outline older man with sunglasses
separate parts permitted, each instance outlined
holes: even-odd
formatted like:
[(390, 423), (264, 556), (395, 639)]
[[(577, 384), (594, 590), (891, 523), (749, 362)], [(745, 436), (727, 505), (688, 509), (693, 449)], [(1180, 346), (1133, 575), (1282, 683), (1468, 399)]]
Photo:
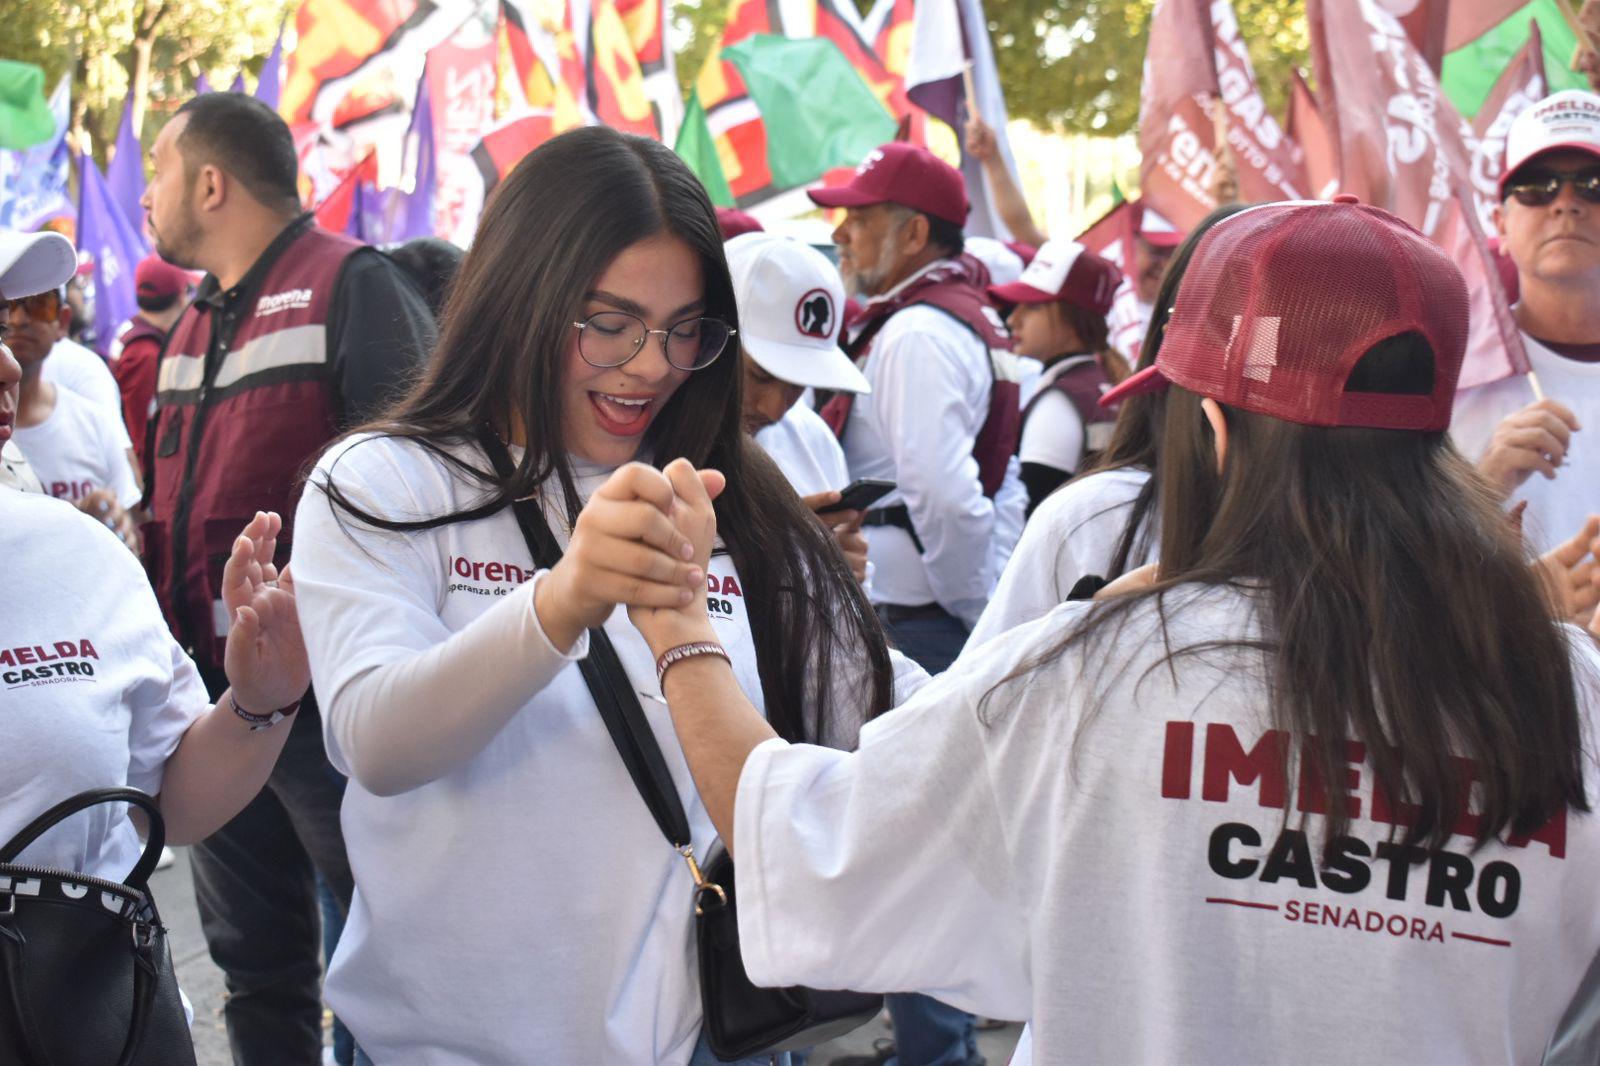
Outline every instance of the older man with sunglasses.
[(1478, 460), (1479, 469), (1511, 502), (1528, 504), (1522, 524), (1530, 546), (1541, 552), (1567, 539), (1600, 509), (1600, 441), (1589, 440), (1600, 428), (1600, 95), (1574, 90), (1554, 94), (1520, 114), (1509, 132), (1496, 219), (1501, 242), (1518, 269), (1520, 297), (1513, 310), (1544, 399), (1537, 400), (1529, 378), (1517, 376), (1463, 392), (1456, 400), (1452, 431), (1464, 455)]

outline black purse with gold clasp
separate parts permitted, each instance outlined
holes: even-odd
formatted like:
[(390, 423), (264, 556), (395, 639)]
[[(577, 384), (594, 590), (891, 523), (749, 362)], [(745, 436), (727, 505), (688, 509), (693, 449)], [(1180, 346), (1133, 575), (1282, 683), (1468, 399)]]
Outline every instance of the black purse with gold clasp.
[[(662, 752), (614, 646), (602, 627), (589, 630), (589, 653), (578, 665), (607, 729), (634, 784), (668, 843), (684, 857), (694, 882), (697, 952), (704, 1024), (709, 1048), (721, 1059), (738, 1059), (769, 1052), (807, 1049), (850, 1032), (871, 1020), (882, 1008), (882, 996), (846, 991), (824, 991), (801, 987), (764, 988), (753, 985), (745, 971), (739, 946), (733, 861), (724, 849), (715, 850), (702, 868), (695, 857), (687, 817)], [(537, 501), (526, 499), (514, 502), (513, 510), (536, 567), (549, 568), (559, 561), (562, 553)], [(507, 478), (513, 470), (509, 454), (497, 436), (486, 432), (479, 440), (500, 475)]]

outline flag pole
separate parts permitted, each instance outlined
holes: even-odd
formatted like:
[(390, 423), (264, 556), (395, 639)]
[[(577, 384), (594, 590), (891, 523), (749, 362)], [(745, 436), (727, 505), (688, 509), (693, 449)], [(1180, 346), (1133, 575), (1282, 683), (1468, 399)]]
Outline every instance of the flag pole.
[(1571, 69), (1576, 70), (1580, 69), (1579, 64), (1584, 52), (1593, 50), (1588, 34), (1569, 0), (1556, 0), (1557, 4), (1563, 17), (1576, 36), (1577, 42), (1570, 65)]
[(1526, 375), (1529, 384), (1535, 398), (1536, 402), (1542, 402), (1547, 399), (1539, 379), (1537, 372), (1530, 368)]
[(965, 96), (969, 118), (976, 117), (982, 117), (979, 109), (973, 69), (973, 62), (969, 59), (963, 63), (962, 73)]

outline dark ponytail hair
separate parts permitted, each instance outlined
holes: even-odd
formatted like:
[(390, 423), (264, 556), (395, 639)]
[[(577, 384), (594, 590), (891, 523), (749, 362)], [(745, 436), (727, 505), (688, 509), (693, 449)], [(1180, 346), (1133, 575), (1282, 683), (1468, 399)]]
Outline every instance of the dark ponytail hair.
[[(1326, 783), (1326, 842), (1347, 829), (1347, 742), (1362, 744), (1379, 789), (1392, 809), (1416, 811), (1403, 830), (1404, 844), (1441, 847), (1453, 833), (1470, 836), (1478, 846), (1501, 836), (1530, 837), (1566, 806), (1586, 811), (1583, 739), (1570, 646), (1551, 603), (1491, 489), (1455, 451), (1446, 433), (1300, 425), (1227, 407), (1228, 444), (1222, 473), (1199, 396), (1174, 385), (1167, 396), (1160, 442), (1161, 578), (1148, 588), (1099, 603), (1036, 666), (1121, 624), (1152, 600), (1163, 624), (1202, 587), (1234, 587), (1252, 596), (1262, 625), (1260, 640), (1219, 639), (1174, 649), (1168, 634), (1163, 664), (1231, 649), (1263, 664), (1275, 727), (1288, 734), (1311, 779)], [(1350, 376), (1361, 391), (1412, 393), (1432, 390), (1433, 354), (1419, 334), (1404, 334), (1373, 347)]]
[[(484, 489), (481, 503), (418, 521), (389, 521), (364, 511), (328, 478), (317, 481), (335, 509), (377, 529), (406, 532), (489, 517), (518, 499), (559, 486), (565, 512), (574, 521), (581, 506), (561, 430), (562, 354), (588, 291), (618, 253), (640, 240), (667, 233), (688, 244), (702, 260), (706, 314), (738, 327), (737, 308), (716, 217), (701, 183), (673, 152), (658, 142), (596, 126), (565, 132), (529, 154), (493, 192), (444, 308), (438, 344), (420, 379), (380, 420), (352, 431), (411, 440)], [(892, 676), (885, 633), (830, 535), (800, 501), (779, 470), (741, 430), (739, 360), (732, 348), (714, 363), (691, 374), (654, 419), (643, 442), (658, 467), (680, 457), (725, 473), (728, 487), (715, 503), (719, 531), (743, 583), (768, 720), (786, 740), (853, 744), (858, 708), (833, 708), (827, 681), (845, 658), (864, 657), (868, 670), (862, 705), (868, 718), (889, 707)], [(503, 434), (515, 423), (524, 427), (526, 447), (508, 480), (451, 452), (476, 441), (486, 427)]]
[[(1146, 556), (1151, 536), (1150, 516), (1156, 500), (1159, 485), (1156, 469), (1158, 436), (1166, 395), (1160, 391), (1129, 397), (1121, 404), (1110, 441), (1092, 466), (1082, 476), (1113, 469), (1132, 468), (1147, 470), (1152, 474), (1135, 497), (1105, 578), (1113, 579), (1127, 571), (1132, 560)], [(1242, 203), (1229, 203), (1216, 208), (1195, 226), (1175, 252), (1165, 270), (1134, 372), (1152, 365), (1161, 346), (1167, 321), (1189, 262), (1201, 238), (1216, 223), (1246, 208)]]

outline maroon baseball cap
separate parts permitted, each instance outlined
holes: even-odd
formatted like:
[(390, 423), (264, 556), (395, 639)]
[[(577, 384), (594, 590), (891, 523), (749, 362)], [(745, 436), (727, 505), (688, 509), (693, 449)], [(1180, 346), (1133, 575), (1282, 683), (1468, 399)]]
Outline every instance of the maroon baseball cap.
[[(1432, 431), (1447, 429), (1468, 333), (1468, 296), (1464, 276), (1448, 255), (1411, 226), (1387, 212), (1342, 198), (1338, 202), (1294, 201), (1250, 207), (1215, 224), (1201, 239), (1185, 272), (1154, 364), (1107, 392), (1099, 402), (1105, 406), (1173, 383), (1223, 404), (1299, 424)], [(1400, 395), (1346, 391), (1347, 379), (1361, 357), (1380, 341), (1409, 332), (1419, 333), (1434, 353), (1434, 385), (1430, 394)]]
[(764, 225), (752, 215), (736, 208), (716, 207), (715, 212), (723, 240), (727, 241), (744, 234), (752, 232), (764, 232)]
[(1005, 304), (1028, 304), (1063, 301), (1085, 308), (1103, 316), (1109, 311), (1116, 290), (1124, 275), (1114, 264), (1084, 247), (1076, 241), (1054, 239), (1045, 241), (1017, 282), (988, 287), (989, 296)]
[(857, 169), (854, 178), (846, 186), (809, 190), (808, 195), (814, 203), (826, 208), (859, 207), (882, 203), (897, 203), (959, 226), (965, 225), (969, 210), (964, 180), (960, 172), (925, 148), (904, 142), (891, 142), (873, 150)]
[(153, 298), (181, 295), (191, 280), (189, 274), (178, 267), (166, 262), (157, 255), (151, 254), (137, 264), (135, 272), (136, 291), (138, 296)]

